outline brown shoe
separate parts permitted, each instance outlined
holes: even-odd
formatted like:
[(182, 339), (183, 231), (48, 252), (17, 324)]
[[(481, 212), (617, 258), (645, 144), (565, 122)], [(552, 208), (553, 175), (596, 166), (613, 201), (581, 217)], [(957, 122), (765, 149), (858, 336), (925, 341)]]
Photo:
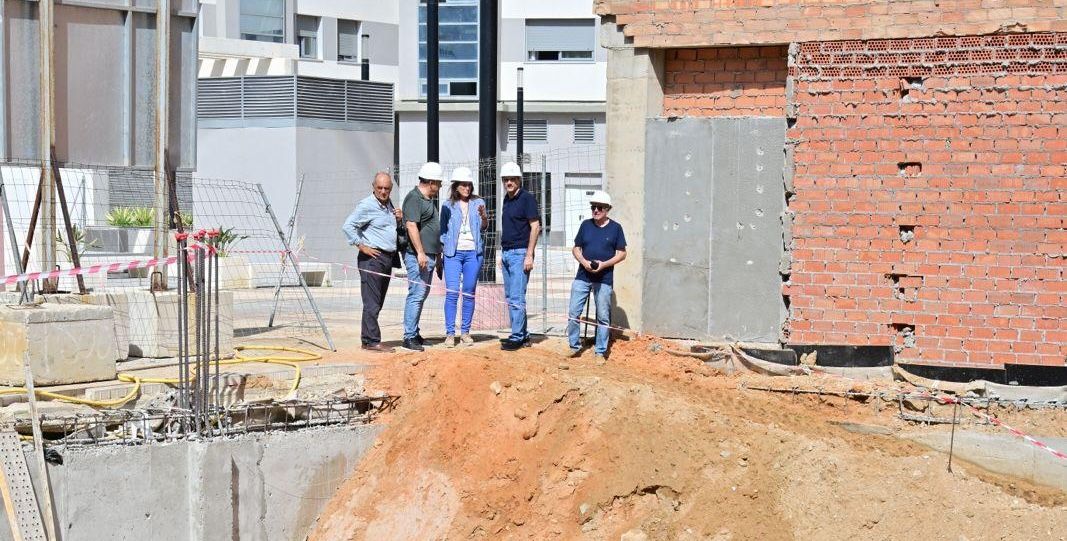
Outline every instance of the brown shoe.
[(393, 353), (395, 348), (385, 346), (380, 343), (375, 343), (373, 344), (364, 344), (362, 347), (363, 350), (379, 353)]

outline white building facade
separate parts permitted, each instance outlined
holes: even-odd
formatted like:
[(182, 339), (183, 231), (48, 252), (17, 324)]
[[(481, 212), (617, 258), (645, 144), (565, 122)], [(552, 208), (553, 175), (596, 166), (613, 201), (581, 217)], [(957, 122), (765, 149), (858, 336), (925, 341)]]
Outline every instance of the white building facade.
[[(559, 157), (547, 160), (549, 240), (554, 244), (565, 244), (582, 217), (585, 194), (602, 186), (603, 156), (598, 151), (604, 144), (606, 99), (606, 53), (599, 47), (598, 22), (591, 3), (569, 0), (501, 0), (499, 5), (498, 50), (498, 161), (516, 160), (515, 110), (518, 67), (524, 68), (524, 152), (533, 161), (524, 166), (526, 172), (540, 172), (540, 154)], [(442, 164), (472, 163), (478, 160), (478, 102), (479, 0), (449, 0), (440, 4), (440, 136), (439, 154)], [(421, 0), (399, 0), (399, 74), (397, 97), (399, 160), (403, 171), (426, 159), (426, 49), (425, 2)]]
[[(262, 185), (279, 220), (284, 223), (294, 210), (299, 186), (303, 186), (294, 234), (308, 254), (326, 261), (347, 261), (352, 254), (338, 228), (357, 201), (366, 196), (375, 171), (389, 168), (394, 162), (395, 87), (398, 81), (398, 3), (380, 0), (203, 0), (200, 7), (200, 39), (197, 94), (197, 174), (204, 177), (253, 181)], [(369, 60), (369, 78), (363, 78), (363, 60)]]

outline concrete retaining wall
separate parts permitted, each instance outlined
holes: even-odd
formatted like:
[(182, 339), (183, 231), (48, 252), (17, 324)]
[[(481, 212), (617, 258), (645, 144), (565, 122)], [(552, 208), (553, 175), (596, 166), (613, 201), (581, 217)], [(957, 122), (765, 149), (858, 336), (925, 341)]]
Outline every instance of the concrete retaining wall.
[[(372, 425), (250, 435), (207, 442), (186, 442), (148, 446), (83, 448), (61, 451), (65, 464), (49, 467), (59, 526), (63, 541), (133, 539), (178, 540), (281, 540), (304, 539), (319, 513), (373, 443), (383, 427)], [(0, 540), (12, 539), (5, 515), (0, 517)], [(37, 476), (37, 465), (28, 457), (31, 475)]]

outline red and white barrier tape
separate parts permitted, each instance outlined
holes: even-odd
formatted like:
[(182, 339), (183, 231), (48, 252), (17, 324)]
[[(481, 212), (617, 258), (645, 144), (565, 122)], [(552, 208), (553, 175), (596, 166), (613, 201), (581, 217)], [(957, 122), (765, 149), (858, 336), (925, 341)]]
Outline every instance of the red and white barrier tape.
[(84, 267), (27, 273), (7, 276), (3, 280), (4, 285), (10, 285), (15, 283), (45, 279), (54, 279), (64, 276), (74, 276), (95, 274), (101, 272), (118, 272), (136, 269), (172, 265), (178, 260), (177, 255), (163, 259), (153, 258), (144, 261), (138, 260), (122, 263), (101, 264)]
[(1060, 451), (1049, 446), (1043, 442), (1015, 428), (1004, 423), (997, 418), (984, 412), (973, 406), (965, 403), (961, 400), (951, 396), (945, 395), (936, 395), (926, 392), (920, 395), (936, 400), (943, 404), (958, 404), (970, 408), (975, 415), (989, 422), (994, 425), (1005, 429), (1015, 436), (1020, 438), (1062, 460), (1067, 460), (1067, 453)]

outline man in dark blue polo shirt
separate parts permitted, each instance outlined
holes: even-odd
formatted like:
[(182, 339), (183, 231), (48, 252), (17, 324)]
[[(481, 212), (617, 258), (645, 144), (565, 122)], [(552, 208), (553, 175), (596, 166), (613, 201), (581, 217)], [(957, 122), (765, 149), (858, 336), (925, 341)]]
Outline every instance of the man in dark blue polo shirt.
[(501, 168), (501, 177), (506, 191), (501, 214), (502, 229), (501, 234), (501, 258), (504, 282), (505, 294), (509, 307), (511, 334), (501, 341), (502, 350), (513, 351), (529, 344), (529, 334), (527, 329), (526, 296), (529, 273), (533, 269), (535, 248), (540, 231), (540, 216), (534, 196), (521, 188), (522, 172), (518, 165), (511, 161)]
[(607, 217), (611, 207), (611, 198), (605, 191), (597, 190), (590, 199), (592, 218), (582, 222), (574, 241), (573, 255), (580, 265), (571, 290), (568, 323), (568, 338), (572, 356), (580, 355), (579, 320), (589, 294), (593, 293), (596, 309), (597, 326), (595, 344), (595, 357), (597, 361), (603, 361), (607, 351), (610, 332), (610, 316), (614, 266), (626, 258), (626, 239), (621, 225)]

